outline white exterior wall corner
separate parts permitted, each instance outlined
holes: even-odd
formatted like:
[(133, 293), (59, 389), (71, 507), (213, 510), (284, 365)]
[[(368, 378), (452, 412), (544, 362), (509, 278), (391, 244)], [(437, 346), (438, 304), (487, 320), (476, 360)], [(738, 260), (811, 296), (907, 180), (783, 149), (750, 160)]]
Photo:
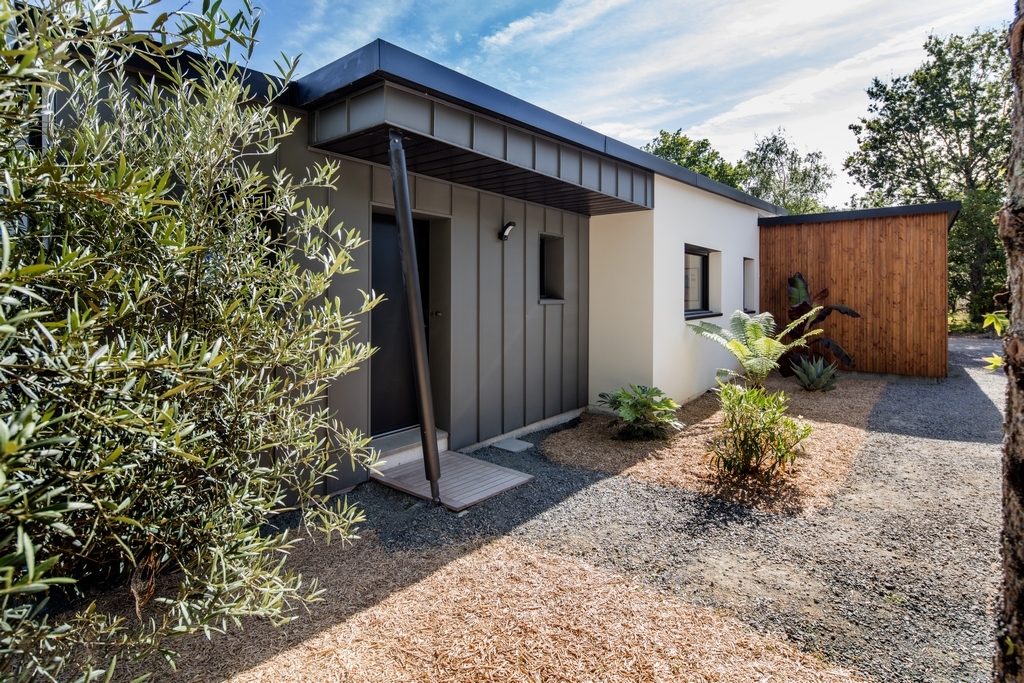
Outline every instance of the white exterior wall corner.
[(591, 217), (590, 222), (589, 388), (588, 403), (595, 405), (600, 394), (631, 384), (651, 385), (654, 378), (655, 282), (654, 269), (654, 210)]
[[(744, 258), (755, 259), (754, 276), (759, 277), (759, 242), (758, 213), (756, 209), (659, 175), (655, 175), (655, 209), (651, 212), (653, 220), (653, 384), (681, 403), (687, 401), (715, 386), (716, 369), (721, 368), (739, 369), (733, 356), (714, 342), (699, 337), (686, 327), (684, 288), (684, 256), (686, 243), (715, 251), (710, 259), (709, 296), (711, 307), (723, 315), (705, 320), (725, 327), (732, 312), (743, 309)], [(759, 292), (755, 283), (754, 302), (759, 301)]]

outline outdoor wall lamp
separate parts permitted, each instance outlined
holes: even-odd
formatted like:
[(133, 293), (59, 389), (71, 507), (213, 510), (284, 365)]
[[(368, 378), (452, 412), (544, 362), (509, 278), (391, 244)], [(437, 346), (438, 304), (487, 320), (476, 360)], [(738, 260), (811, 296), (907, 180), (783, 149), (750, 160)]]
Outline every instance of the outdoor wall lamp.
[(503, 241), (507, 241), (512, 230), (512, 229), (516, 227), (516, 223), (513, 221), (509, 221), (504, 225), (499, 234), (500, 239)]

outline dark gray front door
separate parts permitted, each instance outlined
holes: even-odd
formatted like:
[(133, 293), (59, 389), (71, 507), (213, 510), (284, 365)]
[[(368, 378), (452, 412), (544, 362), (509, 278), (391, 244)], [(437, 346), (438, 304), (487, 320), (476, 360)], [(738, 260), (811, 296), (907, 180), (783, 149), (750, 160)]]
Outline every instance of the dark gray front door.
[[(411, 335), (398, 228), (394, 216), (374, 214), (370, 238), (371, 260), (371, 285), (376, 294), (383, 295), (387, 298), (371, 311), (371, 344), (379, 349), (370, 360), (370, 429), (372, 437), (382, 435), (420, 424), (410, 340)], [(429, 221), (413, 221), (424, 316), (428, 321), (429, 281)]]

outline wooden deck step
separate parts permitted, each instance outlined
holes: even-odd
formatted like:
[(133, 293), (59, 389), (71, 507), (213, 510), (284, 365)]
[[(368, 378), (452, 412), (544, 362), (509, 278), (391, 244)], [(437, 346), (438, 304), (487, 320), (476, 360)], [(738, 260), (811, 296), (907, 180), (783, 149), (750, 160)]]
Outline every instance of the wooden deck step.
[[(452, 511), (460, 511), (510, 489), (533, 480), (534, 476), (451, 451), (440, 453), (440, 469), (439, 490), (442, 505)], [(371, 474), (371, 478), (380, 483), (425, 500), (430, 500), (430, 484), (425, 475), (423, 461), (417, 461), (390, 468), (379, 474)]]

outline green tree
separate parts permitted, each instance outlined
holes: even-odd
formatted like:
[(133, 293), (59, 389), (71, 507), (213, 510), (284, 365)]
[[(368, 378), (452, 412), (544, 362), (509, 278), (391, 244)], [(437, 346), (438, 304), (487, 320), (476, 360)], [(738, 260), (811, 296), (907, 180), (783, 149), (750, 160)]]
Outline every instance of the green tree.
[(725, 160), (719, 152), (712, 147), (708, 139), (694, 140), (682, 134), (680, 128), (674, 133), (662, 130), (657, 138), (642, 147), (644, 151), (694, 171), (707, 177), (735, 188), (740, 188), (747, 176), (745, 167), (742, 162), (734, 164)]
[(1006, 281), (1005, 256), (993, 221), (1004, 196), (1003, 166), (1009, 152), (1011, 83), (1004, 37), (994, 30), (976, 30), (968, 36), (929, 37), (925, 43), (926, 61), (911, 73), (885, 81), (875, 78), (867, 91), (870, 101), (867, 116), (850, 126), (857, 138), (858, 150), (845, 159), (844, 168), (868, 191), (871, 204), (907, 204), (956, 200), (963, 202), (963, 209), (949, 236), (949, 290), (951, 311), (964, 299), (972, 320), (978, 321), (993, 308), (992, 295), (1004, 290)]
[[(366, 438), (339, 425), (323, 404), (328, 383), (366, 361), (372, 349), (353, 342), (353, 317), (374, 305), (368, 296), (354, 313), (326, 295), (332, 280), (350, 271), (360, 235), (343, 231), (326, 209), (301, 198), (308, 189), (331, 187), (338, 168), (331, 162), (297, 177), (268, 165), (295, 122), (266, 103), (286, 85), (291, 63), (263, 98), (247, 86), (243, 68), (232, 64), (232, 47), (248, 58), (259, 17), (248, 5), (234, 15), (206, 2), (200, 14), (159, 15), (152, 26), (135, 26), (138, 13), (155, 2), (131, 6), (52, 0), (32, 5), (0, 0), (5, 39), (0, 94), (0, 257), (0, 631), (0, 681), (73, 680), (109, 666), (116, 653), (147, 654), (173, 634), (221, 631), (244, 615), (288, 620), (288, 607), (317, 599), (319, 591), (282, 562), (294, 538), (264, 523), (287, 504), (300, 508), (306, 528), (350, 538), (361, 513), (318, 495), (337, 466), (373, 465)], [(119, 586), (134, 593), (139, 619), (106, 613), (83, 598), (96, 585)], [(153, 78), (128, 70), (129, 60), (142, 58)]]
[(832, 210), (822, 202), (836, 175), (820, 151), (812, 151), (802, 154), (786, 136), (784, 129), (780, 128), (768, 136), (755, 140), (754, 148), (745, 152), (743, 162), (748, 174), (741, 188), (754, 196), (783, 207), (791, 214), (815, 213)]

